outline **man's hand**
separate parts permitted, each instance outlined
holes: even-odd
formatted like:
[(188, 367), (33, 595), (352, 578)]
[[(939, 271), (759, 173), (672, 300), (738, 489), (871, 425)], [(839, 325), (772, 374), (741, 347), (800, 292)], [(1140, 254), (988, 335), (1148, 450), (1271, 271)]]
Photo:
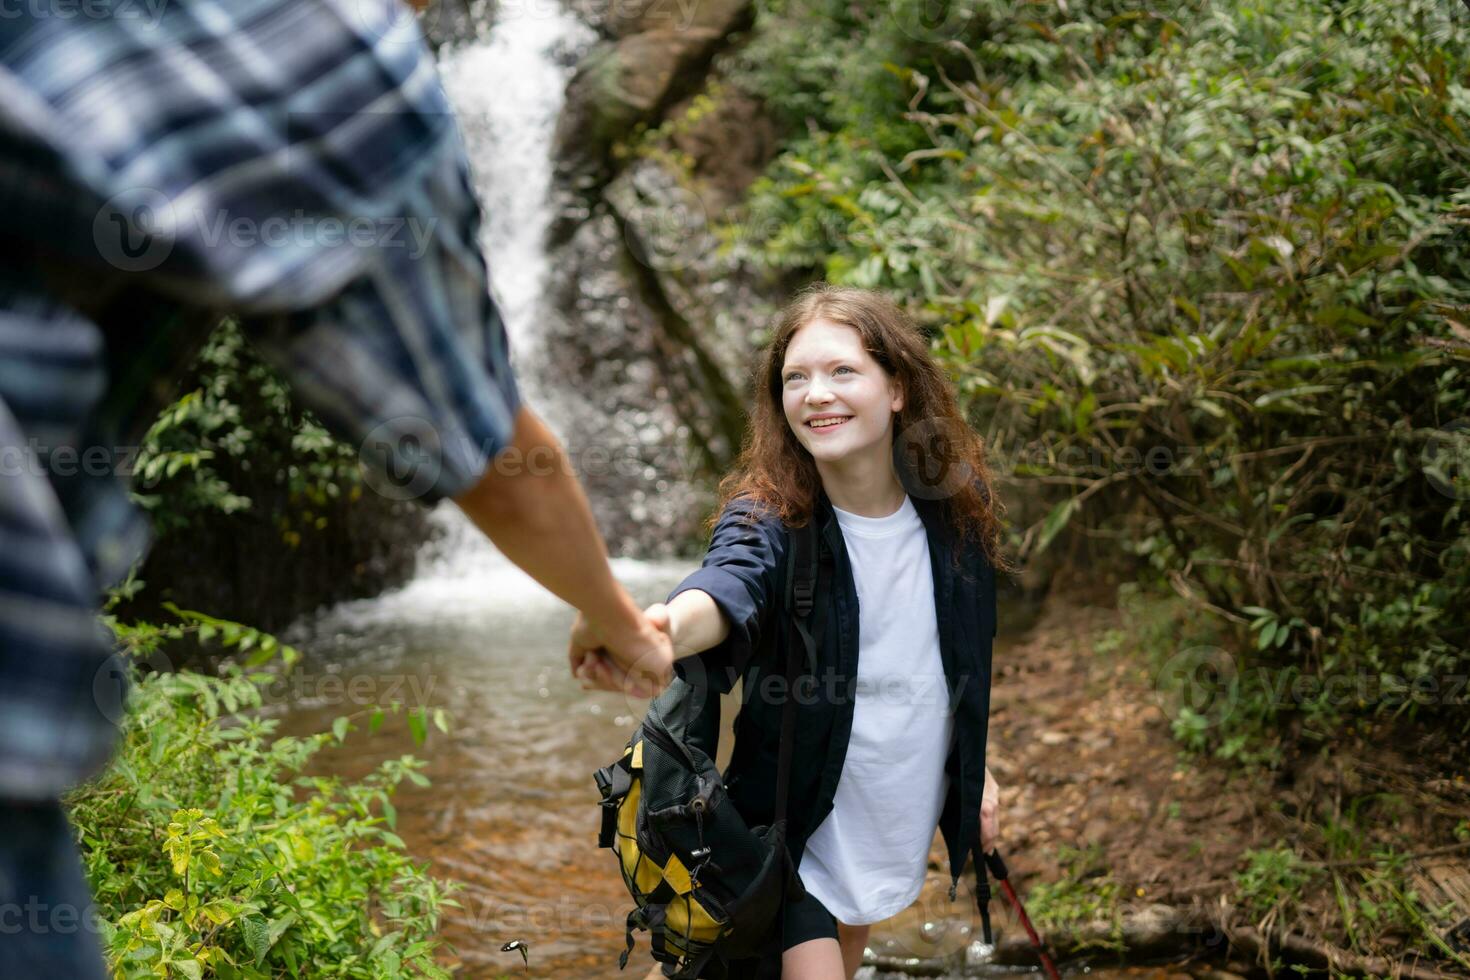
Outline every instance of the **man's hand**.
[(574, 630), (571, 657), (573, 673), (590, 681), (592, 686), (644, 696), (659, 691), (671, 678), (673, 656), (668, 635), (645, 616), (611, 573), (604, 542), (598, 531), (583, 490), (558, 439), (528, 407), (520, 407), (506, 465), (494, 460), (478, 482), (454, 500), (506, 557), (583, 614)]
[(572, 675), (580, 681), (584, 690), (605, 690), (625, 693), (635, 697), (653, 697), (667, 686), (672, 678), (673, 652), (668, 614), (661, 602), (645, 611), (641, 628), (637, 633), (619, 637), (594, 625), (580, 612), (572, 626), (569, 647), (569, 664)]
[(998, 846), (999, 830), (999, 790), (998, 785), (987, 765), (984, 775), (984, 785), (980, 813), (981, 850), (983, 854), (992, 852)]

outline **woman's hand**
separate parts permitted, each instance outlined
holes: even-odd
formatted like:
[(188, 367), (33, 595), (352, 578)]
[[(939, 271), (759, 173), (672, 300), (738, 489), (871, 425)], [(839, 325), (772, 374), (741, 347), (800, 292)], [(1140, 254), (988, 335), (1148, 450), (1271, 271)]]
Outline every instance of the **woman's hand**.
[(987, 765), (984, 775), (984, 785), (980, 813), (980, 834), (982, 854), (988, 854), (998, 846), (999, 832), (999, 787)]

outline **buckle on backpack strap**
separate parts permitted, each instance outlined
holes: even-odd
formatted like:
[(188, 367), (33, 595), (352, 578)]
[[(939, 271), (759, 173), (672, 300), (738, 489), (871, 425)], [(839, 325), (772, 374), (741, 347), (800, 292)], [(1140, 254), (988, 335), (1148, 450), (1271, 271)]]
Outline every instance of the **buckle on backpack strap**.
[(598, 770), (594, 774), (594, 780), (601, 794), (603, 806), (614, 805), (628, 793), (632, 784), (632, 774), (622, 765), (616, 763)]
[(807, 581), (793, 582), (793, 592), (796, 614), (803, 617), (809, 615), (813, 607), (815, 591), (814, 583)]

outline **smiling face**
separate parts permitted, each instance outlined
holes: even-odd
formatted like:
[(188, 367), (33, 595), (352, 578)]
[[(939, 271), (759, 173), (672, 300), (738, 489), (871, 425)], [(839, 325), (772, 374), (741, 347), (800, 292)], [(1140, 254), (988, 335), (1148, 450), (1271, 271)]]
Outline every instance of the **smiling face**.
[(893, 414), (903, 408), (903, 396), (895, 382), (865, 348), (860, 333), (853, 327), (818, 318), (797, 330), (786, 348), (781, 375), (783, 412), (792, 431), (817, 462), (836, 463), (857, 455), (890, 453)]

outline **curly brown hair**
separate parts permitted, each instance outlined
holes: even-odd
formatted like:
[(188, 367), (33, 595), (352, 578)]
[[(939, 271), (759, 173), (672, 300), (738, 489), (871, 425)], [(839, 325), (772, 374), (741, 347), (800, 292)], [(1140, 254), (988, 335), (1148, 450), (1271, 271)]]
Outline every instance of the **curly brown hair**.
[(887, 296), (877, 291), (817, 282), (800, 291), (780, 314), (773, 338), (765, 350), (755, 380), (754, 411), (735, 469), (720, 482), (718, 516), (734, 498), (743, 497), (775, 514), (789, 527), (802, 527), (811, 516), (823, 485), (814, 460), (790, 429), (782, 406), (782, 369), (787, 348), (796, 332), (818, 318), (856, 328), (867, 351), (900, 387), (905, 399), (894, 425), (894, 466), (904, 489), (913, 496), (945, 500), (947, 518), (956, 535), (979, 545), (994, 568), (1009, 568), (1000, 546), (1002, 508), (995, 497), (982, 438), (965, 422), (948, 379), (931, 354), (927, 340), (912, 318)]

